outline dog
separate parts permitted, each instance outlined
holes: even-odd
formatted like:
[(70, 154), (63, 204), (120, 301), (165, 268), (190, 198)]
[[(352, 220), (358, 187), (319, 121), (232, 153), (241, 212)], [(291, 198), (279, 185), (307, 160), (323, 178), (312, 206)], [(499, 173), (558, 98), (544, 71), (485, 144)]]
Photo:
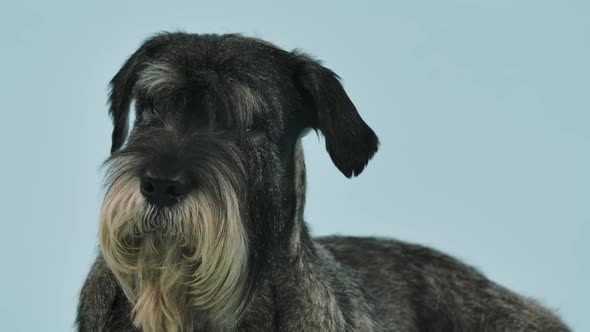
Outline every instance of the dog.
[[(81, 290), (76, 322), (79, 331), (143, 331), (147, 332), (214, 331), (389, 331), (403, 332), (486, 331), (569, 332), (557, 316), (531, 299), (525, 298), (487, 279), (475, 269), (433, 249), (389, 239), (342, 237), (312, 238), (303, 217), (305, 198), (305, 166), (300, 138), (312, 129), (322, 134), (332, 162), (348, 178), (359, 175), (378, 149), (378, 137), (357, 112), (335, 73), (302, 51), (287, 52), (265, 41), (236, 34), (202, 35), (177, 32), (156, 34), (131, 55), (111, 81), (110, 112), (114, 124), (111, 155), (107, 161), (106, 192), (99, 223), (100, 251)], [(130, 106), (134, 101), (135, 119), (128, 134)]]

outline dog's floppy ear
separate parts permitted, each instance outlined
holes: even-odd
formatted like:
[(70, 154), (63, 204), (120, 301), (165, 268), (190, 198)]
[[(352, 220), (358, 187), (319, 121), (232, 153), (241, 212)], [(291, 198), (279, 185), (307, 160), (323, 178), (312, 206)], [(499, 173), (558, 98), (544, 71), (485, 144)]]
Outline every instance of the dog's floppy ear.
[(167, 34), (161, 34), (145, 41), (141, 47), (133, 54), (129, 58), (122, 67), (112, 79), (110, 83), (110, 89), (109, 102), (110, 106), (109, 111), (113, 121), (113, 125), (111, 154), (121, 148), (125, 141), (128, 133), (128, 121), (130, 104), (133, 98), (134, 88), (138, 78), (139, 73), (144, 69), (146, 63), (151, 59), (155, 58), (158, 52), (167, 44), (169, 39)]
[(297, 57), (297, 66), (295, 74), (296, 85), (303, 97), (306, 114), (307, 125), (321, 132), (325, 138), (327, 151), (337, 168), (347, 177), (356, 176), (360, 174), (378, 149), (379, 141), (373, 130), (361, 118), (354, 105), (345, 92), (338, 76), (332, 71), (306, 55), (296, 51), (292, 53)]

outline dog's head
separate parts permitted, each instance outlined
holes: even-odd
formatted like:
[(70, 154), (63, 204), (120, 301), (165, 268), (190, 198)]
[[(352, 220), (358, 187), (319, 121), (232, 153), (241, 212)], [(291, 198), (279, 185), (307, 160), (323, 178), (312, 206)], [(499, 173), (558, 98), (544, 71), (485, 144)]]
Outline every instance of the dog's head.
[[(212, 325), (230, 327), (244, 310), (257, 273), (269, 262), (271, 251), (281, 249), (281, 235), (289, 229), (289, 219), (295, 211), (297, 159), (300, 138), (307, 129), (319, 130), (325, 138), (326, 147), (335, 165), (347, 177), (359, 174), (378, 148), (377, 137), (361, 118), (334, 73), (309, 57), (297, 52), (287, 52), (261, 40), (234, 35), (198, 35), (175, 33), (159, 35), (146, 41), (126, 62), (111, 82), (110, 109), (114, 124), (106, 194), (101, 216), (100, 237), (102, 253), (134, 306), (134, 322), (145, 331), (174, 331), (190, 325), (193, 319), (205, 319)], [(133, 100), (135, 105), (135, 121), (128, 136), (129, 107)]]

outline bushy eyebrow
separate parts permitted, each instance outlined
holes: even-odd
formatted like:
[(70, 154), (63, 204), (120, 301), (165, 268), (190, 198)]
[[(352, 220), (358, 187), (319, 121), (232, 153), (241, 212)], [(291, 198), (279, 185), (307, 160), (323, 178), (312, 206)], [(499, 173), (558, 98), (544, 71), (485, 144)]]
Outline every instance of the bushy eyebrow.
[(156, 111), (164, 113), (181, 111), (193, 115), (199, 114), (199, 119), (206, 120), (211, 128), (225, 128), (240, 132), (244, 132), (256, 125), (256, 119), (265, 119), (276, 126), (263, 126), (279, 133), (282, 126), (282, 105), (277, 97), (281, 93), (274, 82), (273, 77), (258, 76), (248, 77), (232, 77), (232, 71), (222, 72), (220, 68), (204, 68), (200, 70), (187, 70), (161, 60), (154, 60), (146, 64), (144, 68), (140, 71), (135, 89), (136, 96), (143, 96), (152, 100), (156, 104), (161, 104), (163, 108)]

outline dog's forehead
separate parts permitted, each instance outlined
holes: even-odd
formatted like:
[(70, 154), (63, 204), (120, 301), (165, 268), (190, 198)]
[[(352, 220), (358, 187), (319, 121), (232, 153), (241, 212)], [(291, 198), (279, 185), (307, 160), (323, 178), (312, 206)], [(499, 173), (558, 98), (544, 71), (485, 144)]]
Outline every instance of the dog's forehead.
[(146, 96), (153, 102), (163, 102), (181, 99), (186, 105), (186, 101), (195, 98), (204, 98), (214, 103), (217, 110), (236, 113), (234, 117), (250, 123), (257, 115), (264, 114), (264, 119), (277, 123), (283, 107), (280, 96), (285, 88), (284, 79), (287, 65), (281, 56), (287, 53), (268, 43), (257, 39), (231, 35), (224, 36), (194, 36), (193, 38), (171, 41), (158, 56), (144, 62), (139, 74), (135, 89), (137, 95)]
[(219, 84), (228, 85), (235, 83), (234, 88), (243, 90), (249, 86), (264, 88), (268, 85), (277, 84), (287, 66), (285, 52), (271, 44), (261, 40), (234, 35), (189, 35), (182, 38), (174, 38), (154, 56), (145, 61), (138, 80), (139, 86), (153, 92), (158, 89), (174, 87), (184, 89), (203, 87), (212, 88)]

